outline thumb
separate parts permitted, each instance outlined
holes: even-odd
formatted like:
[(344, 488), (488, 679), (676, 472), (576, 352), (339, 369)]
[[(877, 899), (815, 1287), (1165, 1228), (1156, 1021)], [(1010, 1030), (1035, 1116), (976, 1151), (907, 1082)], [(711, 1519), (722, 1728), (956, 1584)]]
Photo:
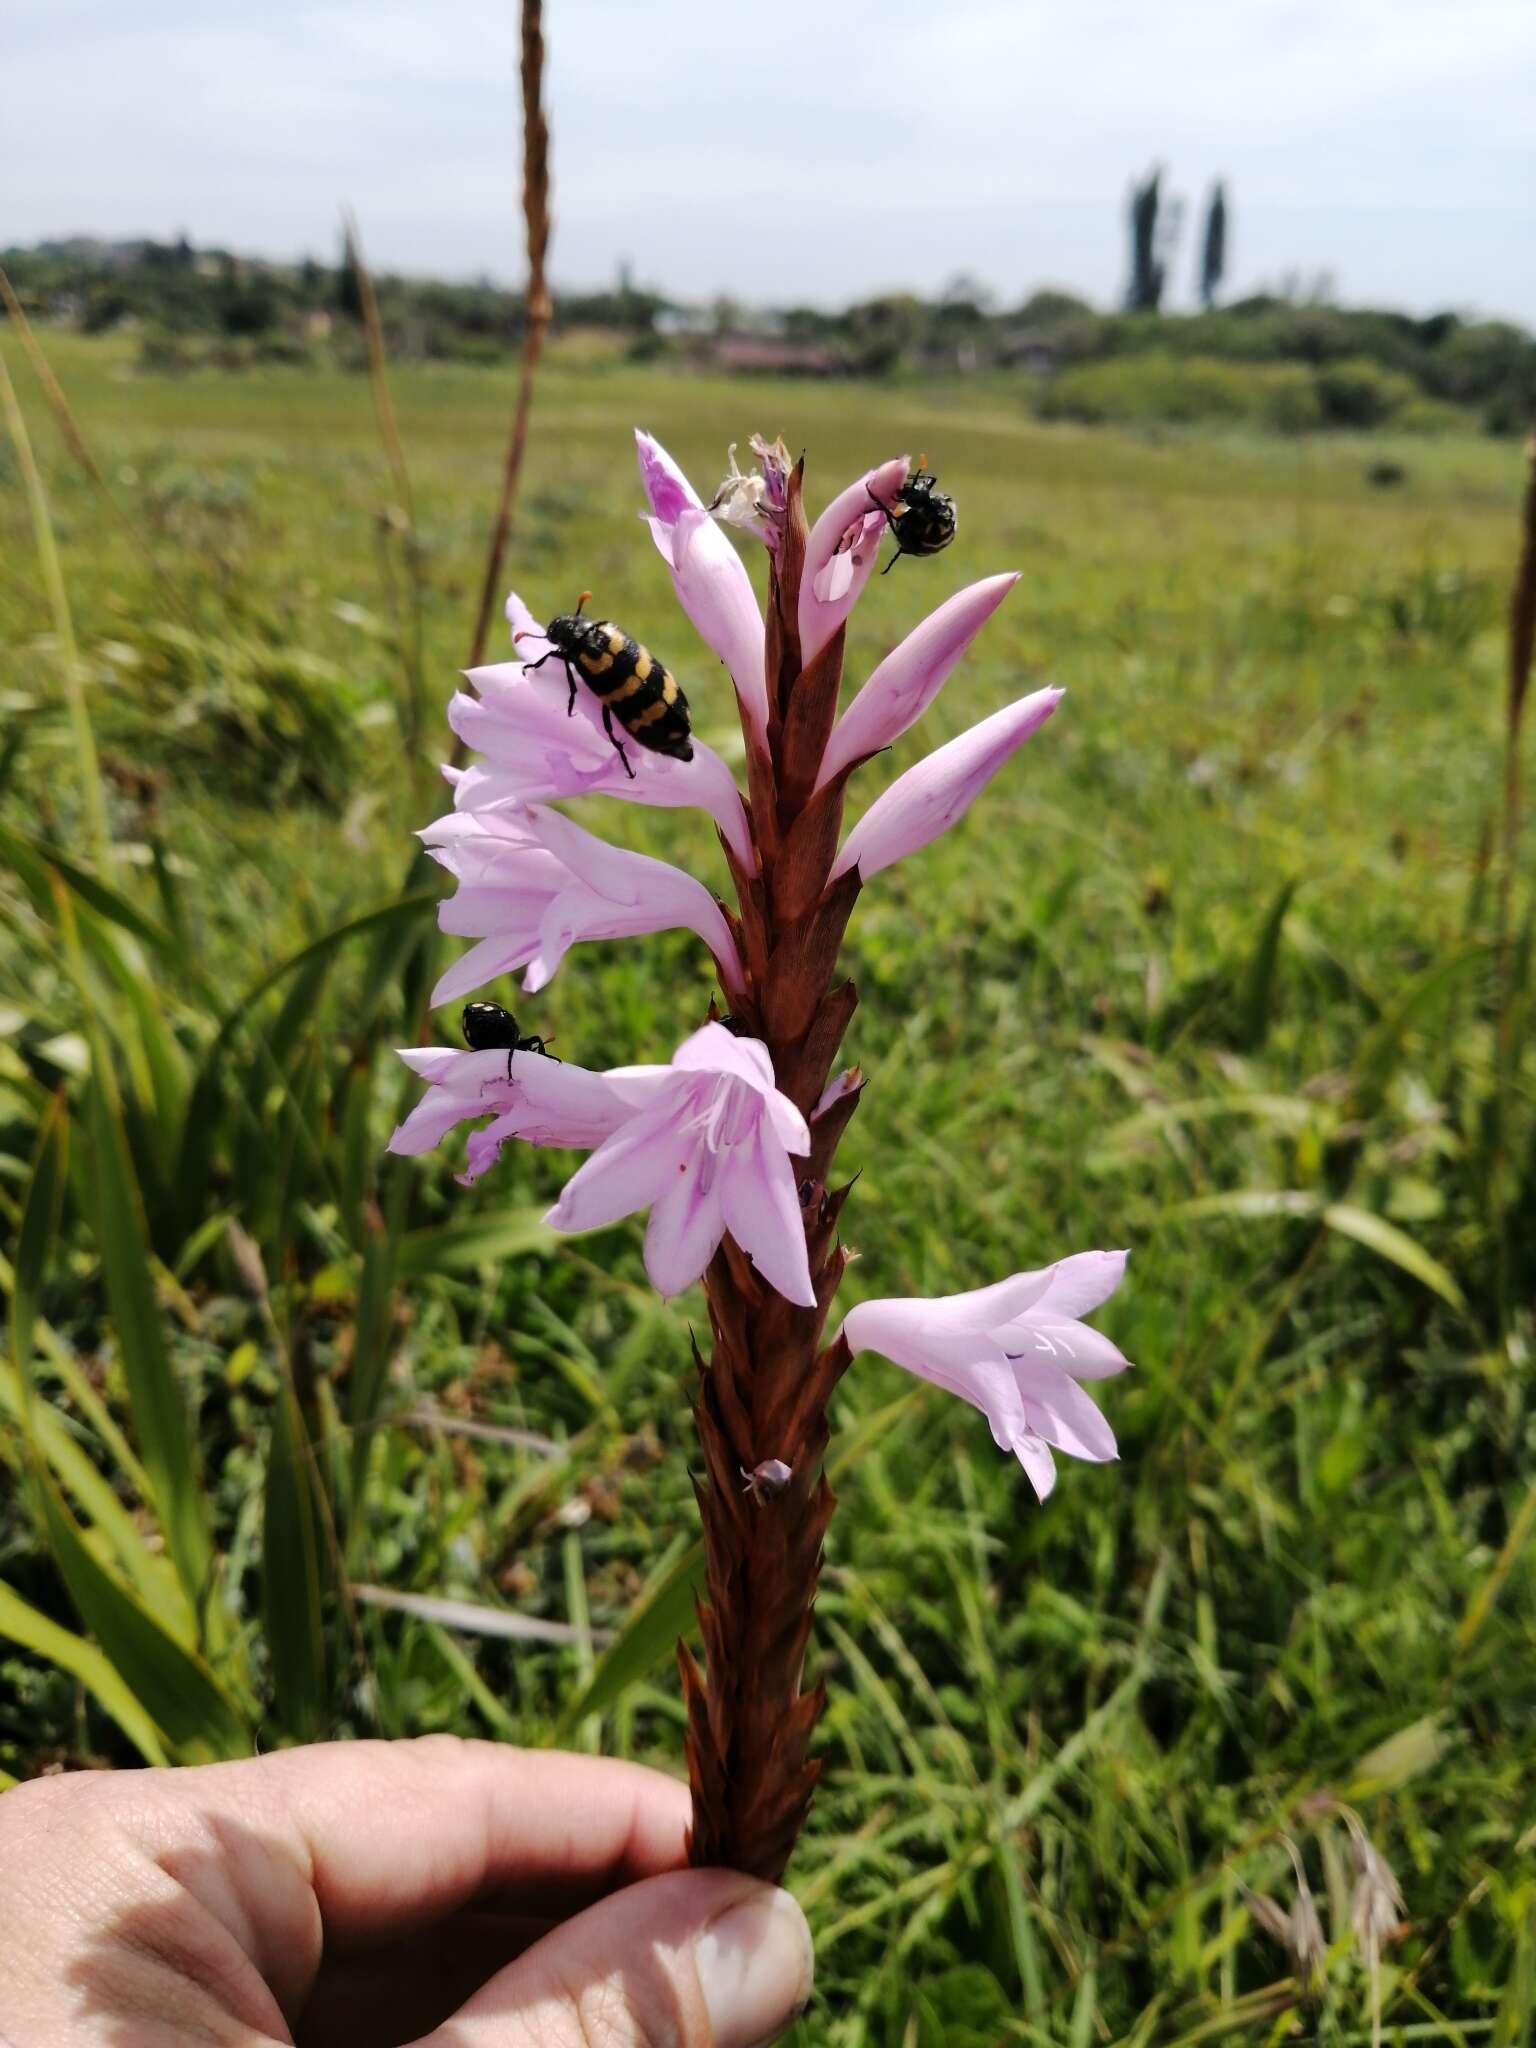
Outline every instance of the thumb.
[(564, 1923), (503, 1970), (416, 2048), (755, 2048), (776, 2038), (808, 2001), (813, 1979), (811, 1936), (800, 1907), (788, 1893), (731, 1871), (692, 1870), (661, 1875), (630, 1886)]

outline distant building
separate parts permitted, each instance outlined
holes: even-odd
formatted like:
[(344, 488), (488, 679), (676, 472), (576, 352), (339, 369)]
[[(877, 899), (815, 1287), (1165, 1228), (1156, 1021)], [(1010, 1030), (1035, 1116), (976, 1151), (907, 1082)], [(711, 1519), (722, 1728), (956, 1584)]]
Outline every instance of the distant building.
[(1062, 360), (1063, 350), (1060, 335), (1052, 330), (1019, 330), (1000, 336), (996, 349), (996, 359), (1001, 366), (1023, 369), (1034, 374), (1050, 375), (1058, 368)]
[(733, 334), (717, 337), (708, 355), (717, 368), (735, 372), (827, 377), (842, 374), (847, 366), (842, 356), (832, 349), (821, 345), (760, 336)]

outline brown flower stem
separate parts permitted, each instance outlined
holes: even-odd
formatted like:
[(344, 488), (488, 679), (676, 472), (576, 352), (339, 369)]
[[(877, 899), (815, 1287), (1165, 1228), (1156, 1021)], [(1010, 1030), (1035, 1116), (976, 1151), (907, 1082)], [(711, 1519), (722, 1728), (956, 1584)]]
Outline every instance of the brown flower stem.
[[(733, 862), (749, 987), (734, 1012), (769, 1048), (778, 1085), (811, 1120), (812, 1144), (800, 1196), (817, 1307), (797, 1307), (769, 1288), (731, 1239), (726, 1238), (704, 1277), (713, 1338), (709, 1364), (700, 1359), (695, 1413), (705, 1471), (697, 1485), (706, 1547), (706, 1587), (699, 1611), (708, 1678), (684, 1645), (679, 1652), (689, 1722), (687, 1748), (693, 1799), (692, 1862), (700, 1866), (726, 1865), (775, 1882), (781, 1878), (803, 1824), (820, 1767), (808, 1749), (825, 1698), (822, 1684), (803, 1690), (802, 1677), (825, 1533), (835, 1502), (824, 1472), (829, 1398), (850, 1357), (844, 1342), (822, 1345), (828, 1310), (848, 1259), (835, 1231), (848, 1190), (825, 1187), (835, 1147), (858, 1102), (862, 1083), (855, 1072), (818, 1117), (812, 1118), (857, 1002), (851, 982), (831, 986), (839, 943), (858, 892), (857, 875), (830, 882), (842, 812), (842, 783), (810, 795), (838, 699), (843, 633), (802, 668), (797, 611), (807, 532), (802, 502), (803, 464), (790, 478), (784, 531), (774, 565), (767, 632), (769, 727), (766, 743), (748, 731), (751, 808), (761, 873), (749, 877)], [(788, 1489), (772, 1498), (748, 1490), (747, 1475), (768, 1459), (791, 1467)]]

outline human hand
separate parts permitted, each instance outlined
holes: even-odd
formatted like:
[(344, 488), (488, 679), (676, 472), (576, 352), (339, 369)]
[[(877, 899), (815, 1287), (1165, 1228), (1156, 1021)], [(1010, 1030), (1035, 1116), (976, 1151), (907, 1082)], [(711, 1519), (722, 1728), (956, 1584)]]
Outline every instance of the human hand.
[(25, 1783), (0, 1797), (0, 2043), (13, 2048), (258, 2048), (271, 2043), (382, 2048), (751, 2048), (776, 2036), (810, 1995), (813, 1962), (807, 1924), (789, 1895), (731, 1871), (685, 1869), (685, 1787), (641, 1766), (432, 1736), (419, 1741), (334, 1743), (201, 1768), (70, 1775)]

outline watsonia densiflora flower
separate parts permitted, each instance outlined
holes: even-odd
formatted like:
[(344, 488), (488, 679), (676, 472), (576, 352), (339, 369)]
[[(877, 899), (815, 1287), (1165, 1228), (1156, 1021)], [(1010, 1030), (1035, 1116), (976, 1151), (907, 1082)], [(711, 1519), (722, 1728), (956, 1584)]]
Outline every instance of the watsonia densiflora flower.
[[(880, 663), (839, 717), (845, 632), (910, 471), (904, 456), (871, 467), (807, 522), (802, 464), (757, 436), (758, 476), (736, 466), (708, 504), (657, 441), (636, 436), (650, 531), (687, 618), (730, 677), (741, 719), (748, 788), (695, 732), (689, 761), (630, 745), (626, 765), (603, 728), (600, 698), (577, 682), (520, 596), (507, 604), (519, 659), (473, 671), (449, 721), (478, 759), (450, 775), (454, 809), (422, 836), (459, 885), (440, 913), (443, 930), (476, 940), (435, 991), (444, 1003), (515, 970), (531, 992), (546, 986), (573, 944), (682, 928), (709, 948), (728, 1015), (693, 1023), (667, 1064), (592, 1069), (525, 1051), (416, 1048), (401, 1055), (429, 1086), (391, 1144), (419, 1154), (470, 1122), (465, 1181), (486, 1172), (510, 1139), (589, 1152), (548, 1216), (557, 1229), (584, 1231), (645, 1210), (644, 1260), (653, 1284), (670, 1296), (703, 1279), (713, 1344), (696, 1389), (708, 1579), (700, 1614), (706, 1668), (680, 1648), (694, 1805), (693, 1860), (779, 1878), (801, 1827), (819, 1767), (809, 1750), (824, 1691), (801, 1684), (823, 1542), (834, 1501), (823, 1471), (829, 1395), (857, 1351), (874, 1351), (979, 1407), (1043, 1499), (1055, 1481), (1054, 1453), (1101, 1462), (1116, 1455), (1111, 1427), (1081, 1384), (1122, 1370), (1121, 1352), (1082, 1320), (1119, 1285), (1124, 1254), (1086, 1251), (957, 1296), (874, 1298), (852, 1308), (830, 1343), (824, 1329), (849, 1257), (837, 1232), (850, 1187), (829, 1185), (833, 1155), (865, 1087), (856, 1067), (833, 1072), (858, 996), (835, 972), (844, 931), (865, 883), (948, 828), (1058, 708), (1059, 689), (1029, 692), (904, 769), (844, 835), (844, 793), (859, 766), (899, 741), (927, 710), (1017, 577), (996, 575), (951, 595)], [(612, 848), (550, 806), (594, 794), (707, 812), (717, 826), (735, 909), (669, 863)], [(762, 542), (766, 608), (726, 524)], [(682, 670), (697, 718), (709, 683)]]

